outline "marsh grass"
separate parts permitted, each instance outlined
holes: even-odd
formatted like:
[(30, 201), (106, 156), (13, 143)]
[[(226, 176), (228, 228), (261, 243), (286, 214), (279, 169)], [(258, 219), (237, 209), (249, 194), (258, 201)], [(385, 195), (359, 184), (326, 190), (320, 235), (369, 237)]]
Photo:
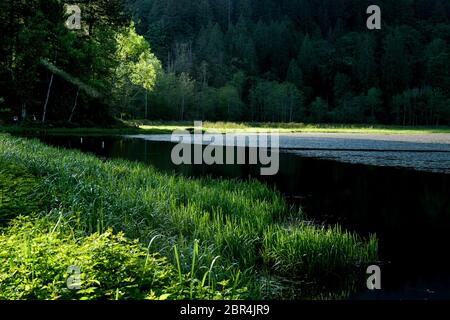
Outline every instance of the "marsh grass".
[[(269, 132), (274, 130), (280, 133), (323, 133), (364, 134), (377, 134), (381, 135), (388, 134), (422, 134), (445, 133), (450, 133), (450, 127), (446, 126), (434, 126), (429, 127), (425, 126), (405, 126), (373, 125), (355, 124), (357, 125), (347, 124), (315, 124), (293, 123), (244, 123), (222, 122), (211, 122), (205, 121), (202, 128), (208, 132), (219, 132), (223, 133), (230, 132), (249, 132), (260, 133)], [(162, 122), (140, 121), (134, 121), (129, 123), (140, 128), (141, 130), (151, 132), (155, 130), (160, 130), (172, 132), (177, 129), (186, 129), (192, 127), (192, 123), (184, 122)]]
[[(38, 182), (37, 188), (46, 192), (48, 204), (42, 211), (45, 215), (56, 207), (64, 220), (71, 225), (77, 236), (106, 232), (110, 228), (116, 233), (123, 232), (129, 239), (138, 239), (150, 254), (157, 253), (170, 259), (180, 278), (184, 274), (190, 274), (189, 291), (191, 296), (195, 287), (207, 283), (211, 287), (251, 288), (248, 297), (257, 298), (261, 297), (258, 275), (265, 272), (293, 276), (326, 274), (343, 270), (350, 270), (358, 264), (370, 263), (376, 259), (376, 239), (367, 242), (355, 235), (342, 231), (339, 227), (317, 228), (300, 223), (285, 225), (290, 221), (302, 221), (302, 213), (291, 208), (279, 193), (256, 181), (218, 180), (209, 178), (193, 179), (159, 172), (146, 165), (119, 160), (102, 161), (95, 157), (76, 151), (64, 150), (46, 146), (37, 141), (0, 135), (0, 163), (21, 167)], [(53, 216), (55, 223), (60, 216)]]
[(285, 228), (278, 226), (270, 227), (265, 234), (264, 241), (264, 251), (263, 255), (266, 263), (279, 274), (283, 275), (292, 274), (297, 274), (318, 275), (319, 270), (321, 276), (337, 272), (345, 272), (349, 265), (360, 265), (370, 261), (376, 261), (378, 248), (376, 239), (372, 235), (366, 244), (358, 235), (343, 231), (338, 225), (332, 228), (318, 227), (314, 227), (307, 224), (302, 224), (296, 228)]
[(40, 189), (41, 181), (36, 177), (28, 173), (24, 166), (19, 165), (2, 161), (0, 161), (0, 226), (5, 224), (17, 215), (18, 211), (23, 215), (27, 215), (39, 210), (40, 209), (45, 206), (45, 197), (44, 192)]

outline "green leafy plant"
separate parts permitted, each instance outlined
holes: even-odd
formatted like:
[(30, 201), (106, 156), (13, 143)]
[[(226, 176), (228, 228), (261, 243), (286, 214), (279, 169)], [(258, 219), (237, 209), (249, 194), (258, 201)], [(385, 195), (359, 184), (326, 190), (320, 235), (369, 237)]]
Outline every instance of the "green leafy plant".
[[(221, 299), (239, 299), (246, 289), (235, 290), (225, 286), (216, 291), (204, 282), (196, 279), (193, 273), (176, 276), (177, 272), (167, 259), (157, 254), (149, 254), (138, 242), (129, 240), (121, 233), (115, 235), (110, 229), (103, 233), (95, 233), (89, 236), (77, 236), (77, 231), (72, 229), (66, 222), (58, 221), (58, 225), (52, 225), (48, 219), (35, 220), (29, 217), (22, 217), (15, 220), (0, 236), (0, 299), (79, 299), (83, 300), (102, 299), (204, 299), (208, 298)], [(70, 274), (66, 272), (70, 266), (75, 266), (81, 271), (80, 278), (81, 282), (79, 290), (70, 290), (67, 285)]]

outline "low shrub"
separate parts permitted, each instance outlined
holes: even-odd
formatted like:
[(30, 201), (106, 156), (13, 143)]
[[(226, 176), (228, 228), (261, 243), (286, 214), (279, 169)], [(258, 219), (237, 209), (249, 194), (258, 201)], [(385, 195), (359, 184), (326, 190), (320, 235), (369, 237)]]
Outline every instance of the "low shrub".
[[(208, 274), (202, 279), (196, 279), (190, 274), (179, 273), (167, 259), (156, 254), (151, 254), (140, 246), (139, 242), (126, 239), (122, 233), (114, 234), (111, 230), (86, 236), (77, 236), (77, 232), (61, 220), (54, 226), (45, 219), (34, 220), (29, 217), (22, 217), (13, 221), (10, 227), (0, 234), (0, 299), (16, 300), (21, 299), (36, 299), (40, 300), (55, 299), (79, 299), (83, 300), (104, 299), (239, 299), (246, 290), (228, 287), (228, 281), (213, 285), (206, 281)], [(73, 290), (69, 289), (68, 282), (75, 275), (68, 273), (70, 267), (76, 267), (80, 272), (79, 289)]]

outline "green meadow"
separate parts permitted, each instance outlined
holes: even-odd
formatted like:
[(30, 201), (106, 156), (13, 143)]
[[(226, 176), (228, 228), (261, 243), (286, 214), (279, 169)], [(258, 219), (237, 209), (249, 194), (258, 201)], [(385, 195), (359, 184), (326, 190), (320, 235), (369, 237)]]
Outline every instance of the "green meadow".
[[(366, 134), (385, 135), (406, 134), (410, 135), (429, 134), (446, 134), (450, 133), (450, 127), (446, 126), (437, 126), (433, 127), (421, 126), (414, 127), (410, 126), (359, 125), (319, 124), (287, 123), (246, 123), (224, 122), (207, 122), (203, 122), (203, 130), (212, 133), (265, 133), (274, 131), (284, 134), (307, 133), (327, 133), (350, 134)], [(194, 122), (157, 122), (144, 120), (140, 121), (136, 120), (124, 122), (117, 126), (108, 128), (72, 128), (54, 127), (0, 126), (0, 132), (6, 132), (16, 134), (26, 134), (33, 135), (40, 134), (63, 135), (113, 135), (136, 134), (170, 134), (176, 130), (180, 130), (193, 129)]]
[[(341, 124), (315, 124), (293, 123), (246, 123), (224, 122), (209, 122), (207, 121), (203, 123), (203, 127), (204, 131), (225, 133), (230, 132), (238, 132), (264, 133), (274, 131), (287, 134), (294, 133), (331, 133), (354, 134), (372, 134), (381, 135), (404, 134), (412, 134), (410, 135), (425, 134), (450, 133), (450, 127), (446, 126), (404, 126), (382, 125), (363, 125)], [(171, 132), (178, 129), (183, 129), (192, 128), (193, 123), (171, 122), (132, 121), (128, 123), (139, 128), (143, 131), (166, 131)]]

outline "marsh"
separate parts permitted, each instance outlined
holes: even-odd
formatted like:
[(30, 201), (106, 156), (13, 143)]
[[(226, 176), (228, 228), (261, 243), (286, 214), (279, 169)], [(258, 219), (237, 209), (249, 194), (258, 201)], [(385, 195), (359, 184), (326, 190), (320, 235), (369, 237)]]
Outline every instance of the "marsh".
[[(450, 297), (450, 279), (448, 272), (450, 265), (442, 257), (450, 240), (450, 142), (448, 134), (428, 135), (378, 135), (296, 134), (280, 136), (280, 172), (274, 176), (260, 176), (259, 165), (173, 165), (170, 155), (174, 145), (170, 140), (170, 135), (152, 135), (109, 137), (85, 137), (82, 145), (79, 137), (47, 136), (40, 139), (52, 145), (79, 149), (107, 158), (122, 158), (149, 164), (160, 170), (192, 177), (212, 176), (218, 178), (246, 180), (250, 177), (257, 179), (280, 191), (290, 204), (301, 207), (307, 218), (318, 224), (332, 225), (338, 223), (348, 230), (355, 231), (364, 236), (375, 233), (379, 239), (379, 251), (382, 262), (383, 290), (377, 294), (369, 292), (362, 285), (352, 297), (356, 299), (395, 298), (399, 297), (437, 299)], [(105, 149), (100, 148), (105, 141)]]

